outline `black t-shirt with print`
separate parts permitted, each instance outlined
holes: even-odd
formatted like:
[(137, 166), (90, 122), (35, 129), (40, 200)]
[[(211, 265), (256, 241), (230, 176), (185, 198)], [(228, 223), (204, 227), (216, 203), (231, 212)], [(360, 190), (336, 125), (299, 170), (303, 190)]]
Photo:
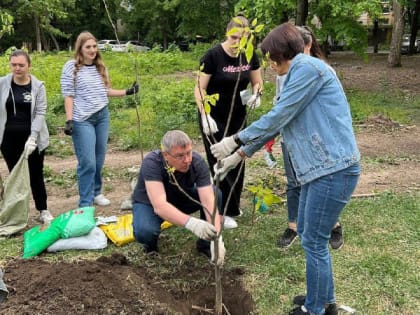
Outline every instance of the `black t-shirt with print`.
[(13, 131), (18, 132), (30, 132), (31, 126), (31, 108), (32, 100), (31, 87), (31, 83), (24, 85), (18, 85), (12, 81), (11, 84), (11, 90), (8, 98), (6, 102), (7, 117), (6, 128), (5, 126), (7, 132)]
[(244, 54), (237, 58), (229, 56), (223, 49), (221, 43), (207, 51), (200, 61), (200, 65), (204, 65), (202, 72), (212, 75), (208, 83), (207, 92), (208, 96), (219, 92), (219, 100), (215, 106), (211, 106), (211, 116), (220, 124), (225, 126), (229, 115), (230, 106), (232, 101), (233, 92), (238, 78), (238, 74), (240, 71), (240, 78), (236, 94), (231, 124), (237, 129), (232, 131), (237, 132), (243, 121), (246, 115), (246, 106), (242, 105), (240, 97), (240, 91), (245, 90), (250, 82), (250, 75), (251, 71), (256, 70), (261, 66), (255, 52), (253, 55), (249, 63), (248, 63)]

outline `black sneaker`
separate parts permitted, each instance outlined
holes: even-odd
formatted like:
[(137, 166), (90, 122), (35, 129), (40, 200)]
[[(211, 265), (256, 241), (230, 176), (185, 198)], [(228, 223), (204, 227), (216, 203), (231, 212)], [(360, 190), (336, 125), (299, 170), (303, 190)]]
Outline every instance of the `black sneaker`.
[(196, 243), (196, 247), (198, 252), (201, 254), (205, 255), (207, 258), (211, 259), (210, 241), (205, 240), (201, 239), (198, 239)]
[(298, 295), (293, 298), (293, 304), (301, 306), (304, 305), (306, 297), (305, 295)]
[[(326, 308), (325, 309), (325, 315), (338, 315), (338, 311), (337, 307), (335, 303), (331, 303), (333, 304), (328, 304)], [(298, 295), (293, 298), (293, 304), (300, 306), (304, 305), (306, 297), (305, 295)]]
[(309, 314), (309, 312), (308, 311), (304, 311), (302, 308), (302, 306), (299, 306), (293, 309), (293, 310), (289, 312), (289, 315), (300, 315)]
[(340, 225), (332, 229), (330, 238), (329, 242), (331, 246), (331, 248), (336, 250), (340, 249), (343, 245), (344, 244), (342, 226)]
[(278, 242), (278, 246), (282, 248), (287, 248), (293, 244), (297, 237), (297, 232), (289, 228), (287, 228), (284, 232), (281, 238), (280, 238)]

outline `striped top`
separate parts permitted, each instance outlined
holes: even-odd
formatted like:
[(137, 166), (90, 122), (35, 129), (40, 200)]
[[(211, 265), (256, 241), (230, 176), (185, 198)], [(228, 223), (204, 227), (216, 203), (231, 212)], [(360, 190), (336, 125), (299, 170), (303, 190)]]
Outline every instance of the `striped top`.
[(75, 60), (69, 60), (64, 66), (62, 72), (60, 81), (62, 94), (64, 97), (69, 96), (74, 96), (72, 120), (77, 121), (83, 121), (87, 119), (92, 115), (107, 106), (109, 101), (107, 94), (107, 89), (98, 70), (97, 70), (95, 65), (85, 65), (81, 67), (77, 73), (76, 83), (74, 77)]

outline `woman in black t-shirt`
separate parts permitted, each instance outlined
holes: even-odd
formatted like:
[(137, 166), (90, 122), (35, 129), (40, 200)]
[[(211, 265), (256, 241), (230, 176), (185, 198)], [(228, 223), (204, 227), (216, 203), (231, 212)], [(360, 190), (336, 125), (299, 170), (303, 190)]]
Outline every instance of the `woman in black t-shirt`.
[(29, 55), (25, 51), (17, 50), (10, 55), (10, 65), (11, 73), (5, 76), (0, 78), (0, 149), (10, 172), (19, 160), (23, 153), (28, 160), (31, 190), (35, 203), (36, 209), (40, 212), (39, 217), (39, 221), (43, 223), (49, 223), (53, 218), (47, 207), (47, 195), (44, 180), (43, 172), (44, 156), (45, 150), (48, 145), (49, 135), (45, 119), (47, 102), (44, 83), (29, 73), (31, 64)]
[[(260, 97), (262, 89), (262, 80), (259, 61), (255, 53), (248, 63), (244, 53), (238, 54), (238, 45), (242, 37), (246, 35), (243, 30), (250, 25), (244, 16), (237, 16), (230, 21), (227, 26), (227, 35), (225, 41), (207, 51), (200, 61), (201, 70), (197, 86), (195, 88), (195, 96), (198, 107), (198, 114), (200, 127), (202, 134), (208, 162), (212, 173), (214, 175), (213, 167), (217, 162), (216, 158), (211, 154), (210, 147), (213, 136), (217, 143), (225, 136), (233, 135), (245, 127), (245, 122), (247, 106), (254, 108), (260, 105)], [(226, 209), (225, 228), (233, 228), (238, 225), (232, 217), (240, 215), (240, 198), (243, 187), (245, 168), (239, 166), (228, 174), (219, 184), (223, 195), (223, 209)], [(203, 100), (206, 95), (220, 94), (216, 106), (211, 106), (211, 112), (206, 114), (203, 105)], [(245, 91), (251, 83), (252, 95), (248, 101), (241, 99), (241, 91)], [(230, 121), (227, 120), (233, 104), (232, 115)], [(238, 86), (234, 96), (235, 86), (239, 78)], [(229, 203), (228, 197), (233, 188)], [(231, 33), (234, 28), (239, 31)], [(238, 182), (234, 185), (236, 178)]]

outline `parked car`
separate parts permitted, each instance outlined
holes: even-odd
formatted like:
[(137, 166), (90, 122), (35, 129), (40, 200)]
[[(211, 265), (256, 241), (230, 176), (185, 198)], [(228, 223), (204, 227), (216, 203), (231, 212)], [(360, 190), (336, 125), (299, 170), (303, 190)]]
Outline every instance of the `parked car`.
[(151, 49), (150, 48), (150, 47), (142, 45), (142, 43), (136, 40), (127, 40), (129, 41), (124, 41), (120, 42), (120, 45), (115, 45), (112, 49), (112, 51), (125, 52), (129, 51), (140, 52), (145, 52)]
[(98, 49), (103, 50), (113, 50), (113, 47), (119, 43), (115, 40), (101, 40), (99, 41), (98, 42)]
[(119, 45), (116, 41), (116, 43), (112, 45), (111, 50), (114, 52), (122, 52), (126, 51), (126, 41), (120, 41)]
[[(409, 52), (409, 48), (411, 35), (409, 34), (404, 34), (403, 37), (401, 47), (401, 53), (407, 53)], [(420, 37), (417, 37), (414, 43), (414, 52), (420, 52)]]

